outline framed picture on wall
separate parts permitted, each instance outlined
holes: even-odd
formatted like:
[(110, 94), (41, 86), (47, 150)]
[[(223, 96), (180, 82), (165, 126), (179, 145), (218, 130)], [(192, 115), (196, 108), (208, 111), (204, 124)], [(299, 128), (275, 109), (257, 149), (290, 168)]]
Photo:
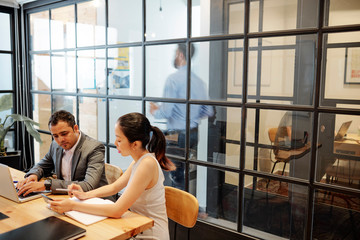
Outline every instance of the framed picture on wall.
[(346, 48), (345, 68), (345, 76), (344, 83), (347, 84), (360, 84), (360, 49), (359, 47), (357, 48)]

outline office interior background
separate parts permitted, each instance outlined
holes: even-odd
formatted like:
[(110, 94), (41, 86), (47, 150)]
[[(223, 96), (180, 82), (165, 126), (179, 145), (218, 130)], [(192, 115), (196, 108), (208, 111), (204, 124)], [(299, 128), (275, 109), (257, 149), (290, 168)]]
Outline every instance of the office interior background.
[[(82, 132), (106, 144), (106, 162), (120, 166), (124, 171), (132, 160), (128, 157), (122, 157), (115, 149), (114, 125), (118, 117), (129, 112), (140, 112), (146, 114), (152, 124), (167, 132), (167, 119), (155, 119), (149, 111), (149, 102), (181, 104), (186, 108), (186, 138), (184, 151), (167, 152), (173, 161), (184, 166), (185, 189), (197, 197), (201, 210), (196, 226), (189, 230), (177, 227), (177, 239), (357, 239), (360, 233), (360, 77), (360, 1), (356, 0), (97, 0), (88, 1), (70, 0), (9, 1), (1, 1), (0, 12), (0, 69), (1, 77), (0, 96), (12, 94), (14, 108), (0, 112), (0, 119), (11, 113), (22, 113), (40, 123), (39, 129), (43, 143), (34, 142), (17, 124), (8, 134), (6, 143), (9, 150), (21, 150), (23, 158), (19, 168), (25, 171), (38, 162), (46, 153), (52, 140), (47, 124), (50, 115), (55, 111), (64, 109), (73, 113)], [(186, 43), (188, 54), (194, 47), (195, 55), (187, 61), (187, 91), (184, 98), (163, 98), (163, 91), (167, 77), (177, 71), (173, 65), (177, 43)], [(201, 120), (198, 126), (198, 140), (195, 152), (189, 145), (191, 106), (204, 105), (214, 108), (215, 115)], [(191, 72), (195, 73), (205, 83), (208, 97), (203, 99), (191, 98)], [(269, 135), (272, 128), (277, 128), (276, 138), (300, 151), (279, 149)], [(345, 138), (334, 138), (345, 122), (350, 122), (345, 136), (351, 143), (345, 144)], [(285, 129), (288, 135), (280, 135), (280, 129)]]

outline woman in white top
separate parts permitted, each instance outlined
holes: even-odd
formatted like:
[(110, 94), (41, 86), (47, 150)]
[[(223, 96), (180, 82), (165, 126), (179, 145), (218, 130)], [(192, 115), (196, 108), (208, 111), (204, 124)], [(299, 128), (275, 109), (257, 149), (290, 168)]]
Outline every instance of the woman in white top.
[[(157, 127), (151, 126), (149, 121), (143, 114), (137, 113), (130, 113), (118, 118), (115, 128), (116, 141), (115, 142), (117, 149), (122, 156), (131, 156), (133, 161), (123, 175), (113, 183), (91, 191), (83, 192), (80, 186), (76, 184), (68, 185), (69, 193), (82, 200), (95, 197), (103, 197), (110, 196), (115, 194), (125, 187), (126, 189), (118, 200), (113, 204), (85, 204), (67, 199), (65, 200), (56, 200), (51, 202), (51, 209), (60, 213), (73, 210), (116, 218), (120, 218), (129, 208), (133, 211), (154, 219), (154, 227), (142, 233), (142, 235), (155, 237), (162, 240), (169, 240), (168, 222), (166, 210), (164, 184), (163, 186), (164, 177), (161, 169), (170, 171), (175, 169), (174, 165), (165, 155), (166, 140), (162, 132)], [(152, 132), (152, 136), (150, 140), (150, 132)]]

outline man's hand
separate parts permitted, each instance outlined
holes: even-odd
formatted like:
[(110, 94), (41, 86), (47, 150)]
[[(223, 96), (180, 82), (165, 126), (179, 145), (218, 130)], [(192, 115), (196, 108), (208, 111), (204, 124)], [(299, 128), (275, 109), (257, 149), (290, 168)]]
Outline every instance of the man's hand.
[(152, 102), (150, 102), (150, 112), (153, 116), (154, 114), (159, 108), (160, 107), (156, 104)]
[(16, 186), (17, 189), (20, 189), (21, 188), (26, 184), (30, 182), (36, 182), (38, 181), (37, 176), (38, 175), (31, 174), (31, 175), (21, 181), (18, 182)]
[(45, 186), (43, 180), (42, 182), (32, 181), (27, 183), (20, 188), (19, 187), (18, 195), (21, 195), (25, 196), (32, 192), (37, 191), (43, 191), (45, 190)]

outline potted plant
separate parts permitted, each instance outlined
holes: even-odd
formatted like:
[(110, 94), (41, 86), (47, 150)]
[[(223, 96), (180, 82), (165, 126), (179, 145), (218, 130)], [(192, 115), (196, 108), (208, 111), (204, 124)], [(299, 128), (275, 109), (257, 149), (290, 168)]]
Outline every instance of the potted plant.
[[(8, 155), (5, 148), (5, 139), (6, 135), (11, 128), (15, 123), (16, 122), (22, 122), (25, 126), (28, 133), (35, 138), (35, 140), (41, 143), (42, 142), (40, 136), (39, 132), (33, 127), (35, 126), (39, 126), (39, 124), (31, 119), (25, 116), (18, 114), (11, 114), (6, 116), (4, 120), (3, 121), (0, 117), (0, 162), (2, 162), (6, 164), (9, 163), (9, 160), (5, 160), (6, 156)], [(0, 97), (0, 112), (7, 110), (12, 108), (13, 104), (12, 103), (12, 98), (11, 94), (7, 94)]]

